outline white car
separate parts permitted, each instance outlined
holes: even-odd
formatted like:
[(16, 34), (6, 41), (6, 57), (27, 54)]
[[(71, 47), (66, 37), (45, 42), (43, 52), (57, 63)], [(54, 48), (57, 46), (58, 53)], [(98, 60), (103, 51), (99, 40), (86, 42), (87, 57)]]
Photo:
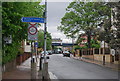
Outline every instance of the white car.
[[(44, 51), (43, 52), (42, 50), (41, 55), (44, 56)], [(47, 56), (49, 54), (47, 50), (46, 53)]]
[[(41, 52), (41, 57), (44, 57), (44, 51)], [(46, 56), (47, 58), (49, 54), (47, 50), (46, 52)]]

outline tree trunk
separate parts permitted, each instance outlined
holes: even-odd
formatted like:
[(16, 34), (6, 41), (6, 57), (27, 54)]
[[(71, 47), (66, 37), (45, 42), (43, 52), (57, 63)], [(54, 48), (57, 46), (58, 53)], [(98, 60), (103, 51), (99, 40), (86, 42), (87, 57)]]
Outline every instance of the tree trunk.
[(91, 48), (91, 43), (90, 45), (91, 37), (91, 32), (90, 29), (87, 33), (88, 35), (87, 40), (88, 44), (88, 48)]

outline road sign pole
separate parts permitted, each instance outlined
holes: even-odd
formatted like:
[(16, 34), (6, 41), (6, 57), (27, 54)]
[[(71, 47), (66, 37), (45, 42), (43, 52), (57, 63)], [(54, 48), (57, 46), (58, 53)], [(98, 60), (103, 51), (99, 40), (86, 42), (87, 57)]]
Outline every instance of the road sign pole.
[(45, 7), (44, 20), (45, 18), (44, 25), (44, 58), (43, 71), (43, 76), (42, 77), (43, 81), (48, 79), (48, 64), (46, 56), (46, 39), (47, 35), (46, 37), (47, 29), (47, 0), (45, 0)]
[(45, 18), (44, 18), (45, 20), (44, 23), (45, 21), (44, 26), (44, 63), (46, 63), (46, 39), (47, 27), (47, 0), (45, 2)]

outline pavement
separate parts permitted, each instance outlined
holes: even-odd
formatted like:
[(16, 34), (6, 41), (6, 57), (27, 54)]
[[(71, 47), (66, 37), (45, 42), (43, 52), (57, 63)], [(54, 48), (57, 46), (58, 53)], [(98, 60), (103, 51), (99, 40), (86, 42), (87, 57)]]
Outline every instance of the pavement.
[(31, 79), (31, 68), (29, 67), (32, 67), (28, 64), (31, 64), (29, 62), (30, 58), (25, 61), (20, 65), (16, 66), (16, 68), (8, 72), (4, 72), (2, 75), (2, 79)]
[(102, 65), (104, 64), (100, 61), (90, 59), (77, 57), (72, 56), (71, 58), (72, 58), (86, 62), (95, 64), (105, 67), (118, 71), (120, 71), (120, 69), (119, 64), (109, 63), (105, 63), (105, 65)]
[[(16, 66), (16, 68), (8, 72), (4, 72), (2, 75), (2, 79), (3, 81), (7, 79), (25, 79), (30, 80), (31, 78), (31, 58), (29, 58), (21, 64)], [(41, 74), (42, 76), (42, 71), (39, 71), (39, 61), (37, 64), (36, 71), (37, 69), (36, 75), (36, 79), (42, 79)], [(52, 72), (48, 72), (50, 79), (57, 79), (57, 78)]]

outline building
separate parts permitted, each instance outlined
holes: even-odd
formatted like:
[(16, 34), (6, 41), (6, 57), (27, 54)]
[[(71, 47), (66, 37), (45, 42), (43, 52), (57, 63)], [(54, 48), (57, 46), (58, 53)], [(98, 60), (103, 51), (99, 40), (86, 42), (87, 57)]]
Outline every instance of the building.
[[(86, 42), (87, 44), (88, 38), (86, 34), (81, 34), (79, 38), (79, 39), (81, 42), (79, 44), (80, 47), (84, 47), (85, 45)], [(91, 39), (95, 38), (93, 37), (95, 36), (91, 35)]]

